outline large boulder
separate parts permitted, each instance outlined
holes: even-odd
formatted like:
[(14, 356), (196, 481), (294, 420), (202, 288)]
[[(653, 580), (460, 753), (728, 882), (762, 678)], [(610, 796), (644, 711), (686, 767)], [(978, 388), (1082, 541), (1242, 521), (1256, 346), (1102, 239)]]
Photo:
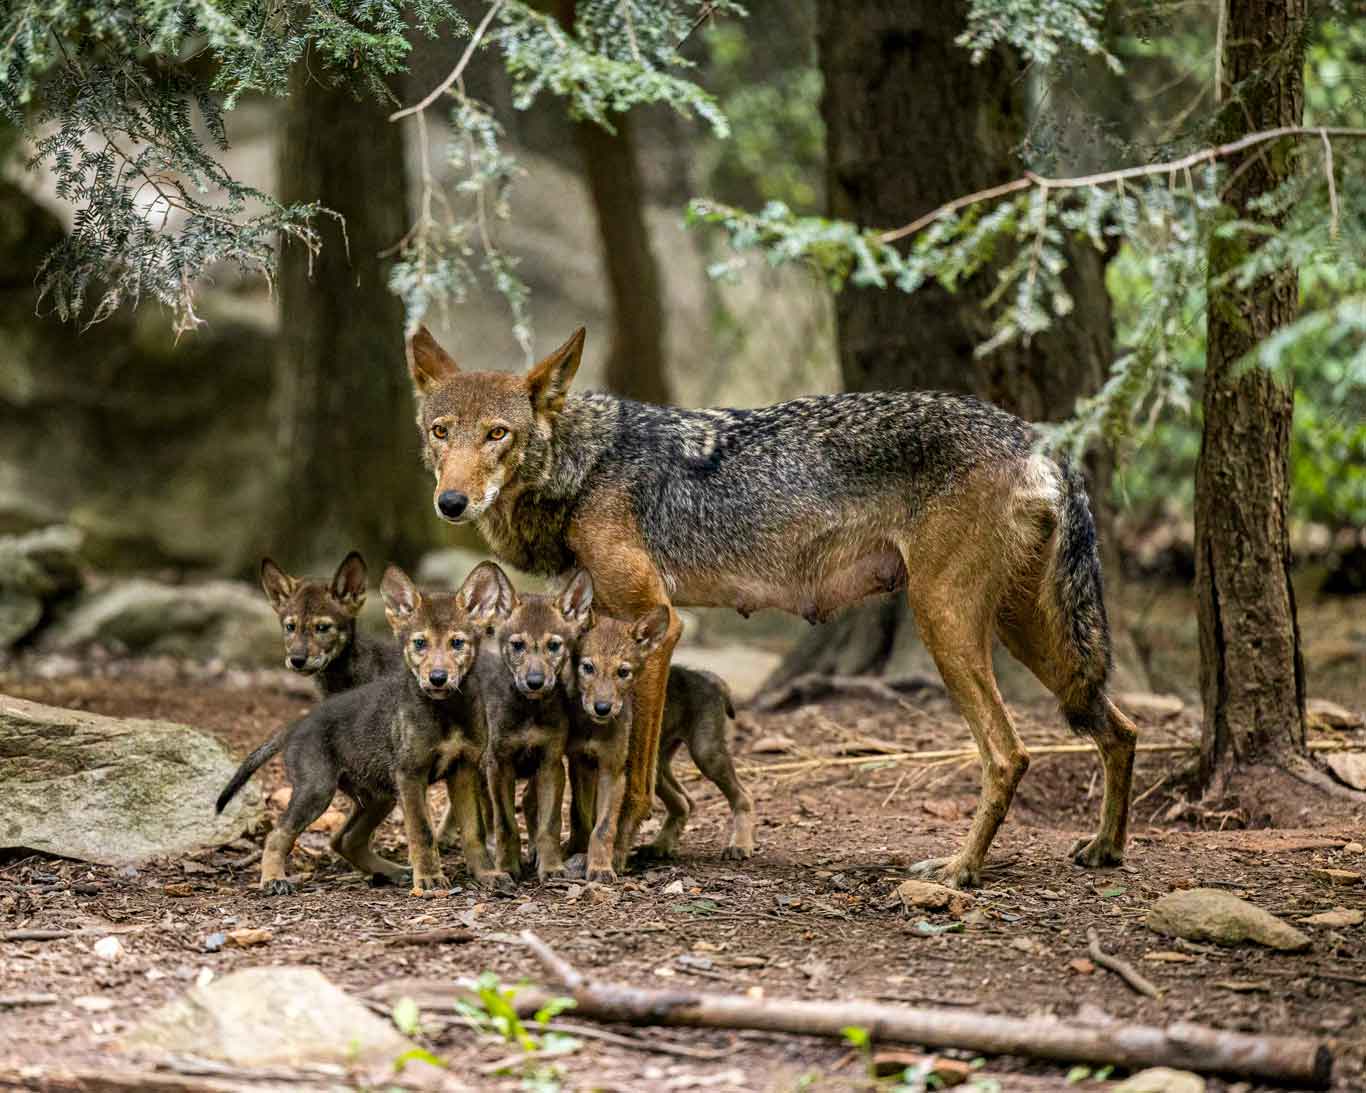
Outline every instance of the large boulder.
[(0, 650), (6, 649), (28, 636), (40, 625), (52, 604), (81, 586), (79, 559), (82, 537), (73, 527), (54, 526), (20, 535), (0, 535)]
[(122, 865), (226, 843), (241, 835), (260, 809), (260, 792), (249, 783), (221, 816), (214, 813), (215, 799), (238, 765), (219, 741), (188, 726), (150, 720), (113, 718), (80, 711), (61, 709), (0, 695), (0, 848), (25, 848), (96, 863)]
[(390, 1066), (413, 1047), (393, 1026), (339, 989), (317, 970), (303, 967), (280, 966), (248, 968), (196, 988), (151, 1014), (123, 1043), (124, 1048), (204, 1057), (244, 1067), (256, 1067), (328, 1063)]
[(192, 585), (172, 585), (141, 578), (115, 582), (83, 597), (69, 613), (45, 632), (42, 647), (53, 650), (72, 650), (99, 645), (136, 654), (180, 656), (204, 661), (217, 658), (236, 666), (274, 666), (282, 657), (277, 617), (258, 589), (234, 582), (213, 581)]

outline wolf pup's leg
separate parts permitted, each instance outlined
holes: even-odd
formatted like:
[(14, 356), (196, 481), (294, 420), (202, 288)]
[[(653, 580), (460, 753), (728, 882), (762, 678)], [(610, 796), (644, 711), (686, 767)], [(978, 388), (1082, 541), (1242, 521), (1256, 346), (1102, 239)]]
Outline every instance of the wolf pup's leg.
[(754, 852), (754, 808), (752, 799), (739, 780), (726, 736), (726, 720), (719, 704), (708, 712), (693, 729), (688, 739), (689, 752), (699, 769), (725, 796), (731, 811), (730, 833), (728, 843), (721, 855), (723, 859), (740, 860), (750, 858)]
[(449, 815), (454, 813), (467, 866), (477, 885), (510, 891), (514, 885), (513, 878), (507, 872), (496, 870), (489, 857), (485, 843), (484, 825), (481, 819), (479, 800), (485, 796), (483, 779), (479, 770), (468, 762), (460, 762), (447, 780), (450, 803)]
[(331, 841), (333, 850), (348, 861), (359, 871), (370, 876), (374, 883), (404, 884), (411, 882), (411, 874), (406, 868), (377, 854), (370, 845), (374, 831), (387, 817), (395, 805), (395, 799), (390, 796), (358, 800), (346, 824)]
[(658, 765), (656, 792), (666, 810), (666, 818), (658, 834), (653, 842), (638, 849), (637, 856), (644, 860), (669, 860), (677, 857), (679, 842), (693, 809), (693, 802), (674, 772), (672, 766), (673, 758), (682, 743), (682, 739), (676, 739), (661, 748)]
[(398, 771), (396, 777), (408, 843), (409, 857), (412, 868), (412, 892), (416, 895), (426, 891), (451, 888), (450, 882), (443, 873), (428, 809), (428, 784), (426, 772)]
[(528, 790), (529, 796), (534, 794), (535, 808), (528, 811), (529, 823), (528, 837), (535, 843), (537, 876), (542, 881), (565, 876), (561, 845), (561, 818), (566, 778), (563, 760), (558, 752), (544, 755)]
[(516, 811), (516, 772), (514, 766), (509, 763), (489, 763), (485, 771), (491, 798), (494, 842), (494, 864), (496, 869), (507, 873), (515, 879), (521, 876), (521, 850)]
[(587, 879), (591, 882), (610, 883), (616, 881), (617, 875), (614, 865), (621, 855), (618, 841), (620, 837), (619, 823), (622, 816), (628, 781), (624, 768), (604, 764), (599, 767), (596, 792), (597, 802), (596, 822), (590, 840), (587, 859)]
[(320, 779), (312, 782), (302, 781), (294, 785), (289, 804), (276, 827), (267, 838), (263, 852), (260, 889), (270, 895), (289, 895), (296, 890), (287, 877), (287, 862), (298, 836), (328, 808), (335, 792), (336, 786)]
[(564, 847), (566, 875), (577, 879), (585, 877), (587, 868), (587, 852), (596, 813), (596, 766), (583, 755), (575, 753), (568, 757), (568, 779), (571, 790), (570, 825), (570, 838)]

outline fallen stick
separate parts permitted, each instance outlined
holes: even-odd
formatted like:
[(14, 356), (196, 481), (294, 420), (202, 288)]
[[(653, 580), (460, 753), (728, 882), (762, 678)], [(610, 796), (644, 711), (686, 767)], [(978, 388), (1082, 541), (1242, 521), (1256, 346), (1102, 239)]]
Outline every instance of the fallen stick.
[(0, 931), (0, 941), (16, 942), (21, 941), (45, 941), (66, 939), (77, 935), (83, 931), (77, 930), (49, 929), (17, 929), (15, 930)]
[(867, 1030), (873, 1039), (1071, 1062), (1120, 1065), (1133, 1069), (1162, 1066), (1325, 1088), (1330, 1081), (1333, 1057), (1326, 1044), (1301, 1038), (1252, 1036), (1184, 1022), (1159, 1027), (1113, 1022), (1087, 1025), (1048, 1018), (1015, 1018), (972, 1012), (891, 1006), (867, 1002), (813, 1002), (642, 988), (622, 984), (590, 982), (535, 935), (525, 930), (520, 936), (549, 974), (575, 1001), (575, 1015), (601, 1021), (653, 1025), (752, 1029), (840, 1037), (849, 1026)]
[[(771, 764), (748, 764), (737, 767), (738, 774), (757, 775), (815, 768), (920, 761), (926, 762), (962, 759), (977, 759), (981, 756), (976, 748), (962, 748), (873, 754), (854, 756), (822, 757)], [(1031, 757), (1050, 755), (1096, 754), (1095, 746), (1088, 744), (1031, 744), (1025, 740), (1025, 748)], [(1199, 743), (1166, 743), (1162, 744), (1137, 744), (1135, 751), (1153, 753), (1193, 753), (1199, 750)], [(1347, 752), (1366, 751), (1366, 743), (1349, 743), (1334, 741), (1310, 741), (1307, 749), (1316, 752)]]
[(475, 940), (475, 934), (468, 929), (458, 928), (440, 928), (432, 930), (381, 935), (378, 940), (389, 946), (460, 944), (470, 943)]
[(1154, 984), (1143, 976), (1126, 961), (1116, 956), (1107, 953), (1102, 949), (1098, 935), (1094, 928), (1088, 928), (1087, 932), (1089, 956), (1094, 963), (1115, 973), (1137, 992), (1152, 998), (1161, 998), (1161, 990)]
[(35, 1006), (53, 1005), (59, 1002), (58, 996), (51, 994), (14, 994), (10, 995), (0, 995), (0, 1010), (11, 1008), (17, 1008)]

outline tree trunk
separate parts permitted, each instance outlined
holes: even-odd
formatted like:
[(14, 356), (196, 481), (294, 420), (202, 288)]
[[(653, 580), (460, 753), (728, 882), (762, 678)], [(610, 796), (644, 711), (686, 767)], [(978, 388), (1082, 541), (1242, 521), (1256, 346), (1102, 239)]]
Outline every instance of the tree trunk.
[[(819, 4), (819, 55), (825, 82), (823, 113), (827, 131), (827, 182), (831, 215), (870, 227), (897, 227), (954, 197), (1010, 180), (1023, 170), (1014, 153), (1025, 134), (1028, 118), (1023, 65), (1014, 53), (997, 49), (976, 66), (954, 39), (965, 21), (962, 0), (871, 0), (853, 6), (826, 0)], [(837, 336), (846, 390), (929, 388), (975, 394), (1030, 420), (1058, 420), (1071, 414), (1077, 397), (1099, 388), (1112, 358), (1112, 326), (1104, 279), (1104, 257), (1088, 246), (1076, 246), (1067, 278), (1077, 309), (1066, 321), (1030, 345), (1009, 345), (978, 362), (973, 349), (991, 335), (991, 321), (983, 305), (994, 284), (989, 273), (962, 284), (954, 294), (931, 284), (908, 296), (894, 290), (848, 287), (836, 298)], [(777, 686), (802, 673), (902, 675), (930, 667), (903, 597), (859, 605), (814, 631), (788, 656), (767, 685)], [(1091, 496), (1107, 541), (1109, 463), (1098, 460), (1091, 468)]]
[[(1287, 519), (1293, 392), (1266, 369), (1236, 367), (1250, 349), (1296, 317), (1298, 285), (1295, 269), (1278, 270), (1245, 289), (1219, 285), (1216, 279), (1247, 256), (1244, 239), (1213, 239), (1210, 244), (1203, 438), (1196, 474), (1195, 543), (1203, 709), (1201, 772), (1205, 789), (1222, 796), (1238, 769), (1261, 759), (1305, 767), (1304, 675), (1291, 574)], [(1250, 131), (1303, 124), (1303, 37), (1307, 0), (1228, 0), (1223, 66), (1225, 88), (1237, 86), (1237, 100), (1225, 105), (1220, 140), (1232, 140)], [(1224, 198), (1230, 217), (1251, 217), (1250, 204), (1285, 181), (1295, 167), (1289, 142), (1263, 148), (1228, 163), (1230, 182)]]
[[(611, 116), (615, 134), (590, 121), (571, 122), (595, 211), (602, 254), (612, 301), (614, 328), (605, 369), (605, 384), (613, 393), (639, 401), (665, 403), (671, 401), (664, 363), (665, 314), (661, 295), (659, 270), (645, 217), (646, 198), (637, 161), (632, 120), (624, 113)], [(556, 16), (572, 34), (575, 16), (576, 0), (556, 0)]]
[(345, 217), (345, 229), (326, 216), (318, 221), (324, 237), (322, 252), (311, 260), (301, 246), (285, 246), (279, 270), (281, 321), (277, 391), (283, 466), (279, 510), (267, 546), (288, 567), (333, 567), (349, 549), (360, 549), (373, 567), (388, 561), (409, 562), (435, 535), (426, 480), (417, 459), (410, 390), (402, 359), (404, 317), (401, 302), (386, 287), (387, 267), (379, 253), (399, 240), (407, 226), (407, 184), (402, 127), (389, 123), (381, 104), (323, 84), (301, 64), (294, 73), (279, 142), (280, 195), (283, 202), (315, 201)]

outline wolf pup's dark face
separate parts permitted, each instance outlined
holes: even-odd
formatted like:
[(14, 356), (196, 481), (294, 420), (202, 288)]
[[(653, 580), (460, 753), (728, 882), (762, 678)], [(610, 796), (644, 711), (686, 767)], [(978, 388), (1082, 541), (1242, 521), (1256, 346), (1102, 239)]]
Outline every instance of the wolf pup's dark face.
[(590, 619), (593, 583), (585, 570), (576, 572), (558, 596), (529, 595), (515, 599), (510, 613), (498, 623), (496, 632), (502, 661), (510, 673), (519, 692), (530, 699), (541, 699), (553, 693), (570, 658), (580, 635)]
[(577, 680), (583, 712), (597, 723), (604, 724), (619, 716), (636, 678), (649, 655), (657, 649), (667, 633), (670, 618), (668, 607), (659, 606), (632, 623), (610, 618), (598, 618), (592, 627), (580, 637), (576, 656)]
[(405, 662), (425, 695), (438, 700), (448, 698), (459, 689), (477, 659), (479, 639), (500, 609), (506, 610), (508, 605), (501, 586), (511, 587), (501, 569), (487, 561), (474, 569), (457, 592), (420, 592), (403, 570), (391, 565), (386, 571), (381, 586), (387, 619), (402, 648)]
[(330, 583), (319, 580), (291, 577), (270, 558), (263, 559), (260, 569), (260, 583), (281, 624), (286, 667), (301, 674), (312, 675), (326, 668), (354, 639), (356, 617), (365, 603), (367, 572), (365, 562), (359, 553), (353, 551), (342, 561)]
[(513, 487), (524, 463), (540, 458), (548, 443), (554, 419), (562, 407), (580, 361), (585, 333), (582, 329), (523, 376), (486, 372), (464, 373), (424, 327), (408, 343), (408, 361), (417, 399), (417, 423), (422, 437), (424, 460), (435, 475), (434, 506), (440, 518), (456, 524), (480, 518), (498, 499), (504, 490)]

